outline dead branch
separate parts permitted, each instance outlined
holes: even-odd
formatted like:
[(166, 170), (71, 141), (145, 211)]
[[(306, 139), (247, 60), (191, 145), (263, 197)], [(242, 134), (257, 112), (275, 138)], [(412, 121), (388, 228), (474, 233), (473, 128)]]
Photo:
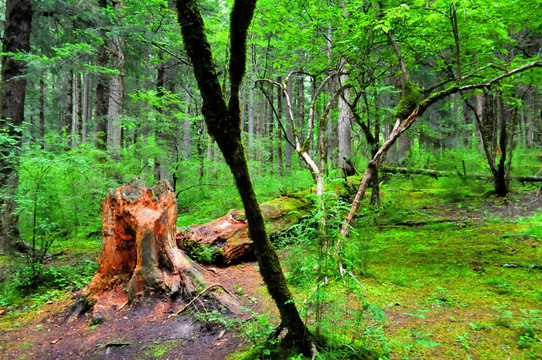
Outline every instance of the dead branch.
[(222, 285), (220, 284), (213, 284), (209, 286), (208, 286), (197, 295), (187, 304), (183, 306), (175, 313), (168, 317), (177, 316), (183, 312), (188, 308), (197, 300), (202, 296), (208, 292), (216, 288), (220, 288), (224, 290), (226, 293), (232, 297), (234, 297), (235, 296)]

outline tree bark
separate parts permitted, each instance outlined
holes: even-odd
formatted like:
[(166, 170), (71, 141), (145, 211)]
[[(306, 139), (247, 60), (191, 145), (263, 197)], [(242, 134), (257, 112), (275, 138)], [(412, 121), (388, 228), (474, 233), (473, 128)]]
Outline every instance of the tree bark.
[[(338, 104), (339, 111), (338, 122), (338, 140), (339, 162), (339, 167), (345, 176), (348, 172), (347, 169), (347, 165), (351, 158), (351, 112), (348, 105), (349, 95), (347, 88), (344, 92), (343, 96), (339, 97)], [(339, 87), (345, 84), (348, 78), (347, 75), (339, 75)], [(342, 72), (346, 64), (346, 59), (341, 57), (339, 67), (339, 71)]]
[(68, 71), (67, 84), (67, 94), (66, 98), (67, 100), (65, 116), (62, 124), (62, 128), (65, 136), (71, 137), (73, 131), (74, 101), (74, 89), (73, 74), (74, 76), (73, 70)]
[(82, 100), (83, 108), (82, 120), (81, 129), (81, 138), (83, 143), (87, 142), (88, 134), (88, 125), (91, 119), (92, 110), (91, 103), (91, 88), (92, 80), (91, 82), (92, 77), (86, 72), (83, 76), (83, 96)]
[(9, 53), (30, 52), (30, 39), (33, 10), (31, 0), (7, 0), (5, 6), (5, 17), (2, 50), (4, 54), (2, 58), (0, 101), (0, 133), (10, 141), (0, 141), (0, 184), (2, 188), (0, 194), (0, 254), (15, 248), (19, 237), (18, 224), (17, 205), (14, 199), (19, 182), (16, 166), (16, 161), (22, 141), (22, 125), (24, 121), (24, 110), (26, 89), (25, 66), (23, 62), (15, 60)]

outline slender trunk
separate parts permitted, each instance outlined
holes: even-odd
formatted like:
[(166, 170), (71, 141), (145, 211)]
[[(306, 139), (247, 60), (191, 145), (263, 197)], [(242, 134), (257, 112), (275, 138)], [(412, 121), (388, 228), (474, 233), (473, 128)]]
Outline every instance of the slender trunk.
[(255, 194), (249, 171), (244, 147), (241, 141), (241, 131), (239, 97), (239, 89), (246, 70), (246, 34), (252, 18), (256, 4), (255, 0), (238, 0), (234, 2), (230, 20), (230, 58), (229, 69), (231, 86), (229, 103), (227, 105), (217, 74), (210, 46), (207, 40), (203, 20), (196, 0), (177, 0), (178, 17), (186, 51), (192, 62), (195, 76), (203, 99), (202, 111), (210, 134), (216, 140), (233, 175), (245, 209), (245, 213), (249, 226), (249, 234), (254, 243), (261, 274), (269, 293), (275, 302), (280, 314), (282, 326), (288, 329), (287, 336), (294, 348), (308, 354), (310, 350), (306, 327), (301, 319), (283, 273), (278, 256), (266, 233), (264, 219)]
[[(120, 158), (121, 136), (121, 127), (123, 103), (124, 85), (122, 74), (115, 74), (111, 77), (109, 90), (108, 109), (107, 140), (107, 148), (114, 159), (119, 160)], [(114, 62), (114, 68), (121, 72), (124, 66), (123, 41), (122, 37), (115, 37), (112, 39), (112, 43)], [(115, 9), (117, 9), (121, 6), (120, 3), (115, 3)]]
[[(280, 128), (278, 128), (277, 145), (276, 151), (277, 153), (277, 163), (278, 171), (279, 175), (283, 175), (284, 170), (283, 163), (283, 150), (282, 152), (283, 141), (282, 136), (283, 136), (282, 132)], [(282, 99), (283, 98), (282, 91), (280, 87), (278, 87), (276, 96), (277, 98), (277, 112), (278, 122), (281, 123), (282, 121), (283, 110)], [(280, 83), (281, 81), (280, 77), (277, 77), (277, 82)]]
[(44, 74), (40, 79), (40, 86), (39, 109), (39, 126), (38, 124), (39, 132), (39, 140), (42, 147), (42, 149), (45, 145), (45, 89)]
[(304, 138), (304, 131), (303, 127), (304, 123), (305, 98), (304, 96), (305, 92), (304, 83), (304, 77), (302, 74), (300, 77), (299, 75), (299, 80), (298, 85), (299, 83), (298, 94), (298, 121), (296, 125), (297, 131), (300, 138)]
[(81, 74), (75, 72), (74, 77), (74, 97), (72, 119), (72, 148), (74, 148), (78, 145), (81, 134), (82, 110), (82, 93)]
[[(339, 167), (345, 175), (347, 172), (347, 165), (351, 157), (351, 114), (350, 109), (347, 103), (349, 98), (349, 93), (347, 88), (338, 101), (339, 114), (338, 119), (338, 140), (339, 162)], [(339, 75), (339, 87), (345, 84), (348, 78), (346, 75)], [(341, 58), (339, 67), (339, 71), (342, 72), (346, 64), (346, 59)]]
[(65, 135), (71, 136), (73, 132), (74, 100), (73, 98), (74, 94), (74, 88), (73, 75), (74, 75), (72, 70), (70, 70), (68, 75), (67, 82), (67, 100), (65, 118), (62, 126)]
[[(157, 97), (163, 100), (165, 93), (165, 80), (164, 76), (166, 64), (163, 59), (163, 53), (159, 52), (158, 56), (162, 62), (159, 65), (157, 69), (157, 76), (156, 83)], [(162, 179), (161, 174), (161, 165), (162, 160), (158, 154), (154, 157), (154, 173), (155, 181), (158, 181)], [(156, 131), (156, 141), (159, 145), (163, 137), (164, 137), (161, 130), (157, 128)], [(160, 114), (164, 115), (164, 105), (162, 100), (155, 110)]]
[[(269, 128), (268, 132), (270, 141), (269, 144), (269, 156), (268, 160), (271, 165), (270, 169), (273, 174), (275, 167), (273, 166), (275, 157), (274, 150), (275, 150), (274, 143), (275, 138), (274, 115), (273, 109), (274, 107), (274, 95), (272, 86), (270, 84), (269, 89), (269, 95), (270, 103), (267, 107), (268, 119), (267, 121)], [(277, 126), (277, 132), (280, 133), (280, 128), (279, 130)]]
[(255, 106), (254, 101), (254, 91), (253, 87), (249, 87), (249, 101), (248, 108), (249, 106), (248, 125), (248, 142), (249, 156), (249, 160), (254, 160), (254, 154), (253, 147), (254, 149), (255, 128), (254, 115), (255, 111), (254, 110)]
[[(97, 147), (102, 150), (106, 150), (107, 142), (107, 123), (106, 116), (108, 112), (108, 103), (106, 97), (107, 80), (104, 74), (98, 73), (96, 80), (94, 122), (95, 126), (94, 130), (95, 134), (95, 143)], [(97, 65), (101, 67), (106, 67), (108, 60), (108, 53), (105, 45), (98, 46)], [(107, 8), (107, 0), (98, 0), (99, 6), (103, 9)]]
[(85, 143), (88, 137), (88, 125), (90, 121), (91, 117), (92, 108), (91, 107), (91, 90), (92, 84), (91, 77), (87, 72), (83, 76), (83, 97), (82, 101), (83, 105), (83, 111), (81, 129), (82, 142)]
[[(285, 148), (285, 170), (286, 174), (289, 174), (291, 170), (292, 162), (291, 164), (292, 156), (292, 147), (290, 143), (286, 141)], [(292, 125), (291, 121), (293, 121), (293, 119), (292, 119), (288, 121), (286, 128), (286, 136), (288, 139), (292, 139)], [(291, 81), (288, 81), (287, 88), (287, 95), (291, 100), (292, 88)]]
[(185, 156), (184, 155), (185, 160), (190, 160), (192, 156), (192, 150), (191, 131), (192, 125), (190, 119), (189, 119), (191, 111), (190, 104), (190, 97), (187, 91), (185, 95), (185, 100), (186, 106), (185, 113), (187, 116), (184, 121), (183, 130), (183, 148)]

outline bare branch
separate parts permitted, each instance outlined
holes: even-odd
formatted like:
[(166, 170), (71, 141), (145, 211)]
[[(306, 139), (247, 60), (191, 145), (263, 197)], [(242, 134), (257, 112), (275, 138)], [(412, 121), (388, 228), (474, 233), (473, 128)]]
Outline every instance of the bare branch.
[[(280, 118), (272, 101), (268, 95), (264, 90), (262, 86), (260, 86), (260, 89), (268, 101), (273, 111), (274, 116), (275, 116), (280, 127), (283, 133), (285, 139), (293, 148), (297, 148), (296, 147), (288, 137), (287, 131), (286, 130)], [(255, 81), (255, 83), (262, 82), (268, 82), (272, 84), (272, 85), (276, 85), (280, 87), (282, 90), (282, 86), (281, 83), (268, 79), (259, 79)]]
[(400, 48), (398, 44), (396, 42), (392, 34), (391, 30), (387, 32), (388, 40), (394, 51), (396, 55), (400, 68), (402, 74), (402, 78), (403, 86), (408, 80), (408, 71), (407, 73), (405, 62), (401, 54)]

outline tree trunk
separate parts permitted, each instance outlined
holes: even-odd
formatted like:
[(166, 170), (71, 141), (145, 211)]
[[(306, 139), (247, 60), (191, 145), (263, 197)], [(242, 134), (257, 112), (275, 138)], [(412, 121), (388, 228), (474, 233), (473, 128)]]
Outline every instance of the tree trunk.
[(74, 148), (79, 144), (81, 136), (82, 110), (82, 89), (81, 74), (77, 73), (74, 73), (74, 96), (72, 118), (72, 148)]
[[(25, 66), (23, 62), (15, 60), (13, 56), (5, 55), (2, 58), (0, 101), (0, 132), (12, 140), (12, 145), (3, 140), (0, 145), (0, 184), (2, 188), (0, 194), (0, 254), (15, 248), (19, 237), (18, 224), (17, 205), (14, 199), (19, 182), (16, 166), (16, 160), (22, 140), (22, 127), (24, 120), (24, 110), (26, 89)], [(5, 14), (2, 53), (16, 53), (21, 52), (25, 53), (30, 51), (30, 37), (33, 12), (31, 0), (7, 0), (5, 4)]]
[[(285, 146), (285, 170), (286, 174), (289, 174), (291, 170), (292, 162), (292, 146), (290, 142), (286, 141)], [(289, 119), (286, 128), (286, 138), (291, 139), (292, 139), (292, 126), (291, 121), (293, 121), (293, 119)], [(292, 90), (292, 82), (288, 80), (287, 89), (287, 95), (291, 100)]]
[[(282, 148), (283, 144), (282, 133), (281, 128), (277, 127), (278, 132), (277, 139), (277, 146), (276, 150), (277, 156), (277, 163), (278, 171), (279, 175), (283, 175), (284, 171), (283, 162), (283, 152)], [(282, 97), (283, 99), (282, 91), (279, 86), (276, 93), (277, 101), (277, 119), (280, 124), (282, 121), (282, 116), (283, 112)], [(279, 76), (277, 80), (280, 84), (281, 80)]]
[(202, 111), (207, 125), (208, 132), (217, 142), (233, 175), (244, 206), (250, 235), (253, 240), (261, 274), (269, 293), (274, 300), (280, 313), (282, 327), (288, 329), (287, 337), (293, 348), (306, 354), (310, 354), (310, 344), (307, 337), (308, 332), (299, 314), (283, 273), (278, 256), (267, 235), (264, 221), (251, 180), (244, 147), (241, 141), (241, 132), (239, 94), (239, 89), (246, 70), (246, 43), (247, 31), (253, 16), (256, 0), (238, 0), (234, 2), (231, 12), (230, 23), (230, 61), (229, 65), (230, 85), (230, 98), (227, 104), (219, 81), (210, 46), (206, 37), (204, 24), (197, 1), (193, 0), (177, 0), (178, 18), (186, 51), (192, 62), (194, 72), (203, 101)]
[[(255, 109), (254, 96), (254, 91), (253, 87), (249, 87), (249, 102), (248, 106), (249, 110), (248, 121), (248, 149), (254, 149), (255, 129), (255, 123), (254, 119), (255, 115), (254, 107)], [(249, 160), (253, 161), (255, 158), (255, 154), (252, 150), (249, 154)]]
[(177, 214), (177, 205), (175, 195), (167, 181), (161, 181), (151, 188), (147, 188), (141, 178), (135, 178), (129, 184), (110, 191), (102, 203), (103, 242), (98, 271), (89, 286), (90, 292), (97, 292), (109, 287), (127, 285), (128, 298), (133, 299), (139, 295), (151, 293), (168, 293), (172, 296), (180, 295), (187, 299), (205, 283), (203, 279), (176, 245), (175, 238)]
[(38, 127), (39, 131), (39, 141), (42, 148), (45, 146), (45, 89), (44, 74), (40, 79), (40, 86), (39, 109), (39, 122)]
[[(95, 126), (94, 130), (96, 138), (95, 139), (95, 143), (98, 148), (102, 150), (106, 150), (107, 144), (107, 123), (106, 116), (108, 112), (108, 102), (106, 101), (107, 93), (106, 95), (107, 81), (106, 77), (103, 73), (98, 73), (96, 83), (94, 120)], [(108, 53), (105, 45), (98, 46), (97, 65), (106, 68), (108, 60)], [(103, 9), (107, 8), (107, 0), (98, 0), (99, 6)]]
[(68, 74), (67, 81), (67, 94), (66, 96), (67, 100), (65, 117), (62, 126), (64, 134), (69, 137), (71, 136), (73, 131), (74, 101), (73, 96), (74, 98), (74, 93), (73, 70), (70, 70)]
[[(121, 127), (123, 105), (124, 83), (122, 74), (115, 74), (111, 77), (109, 90), (108, 111), (107, 138), (107, 148), (114, 159), (119, 160), (120, 158), (121, 136), (122, 136)], [(113, 50), (114, 68), (122, 73), (124, 65), (124, 54), (122, 49), (124, 42), (120, 36), (116, 36), (112, 38), (111, 46)], [(121, 2), (115, 2), (114, 8), (117, 10), (122, 6)]]
[[(338, 101), (339, 114), (338, 119), (338, 140), (339, 162), (339, 167), (345, 176), (348, 172), (347, 167), (351, 159), (351, 112), (347, 102), (349, 101), (348, 90), (347, 88)], [(346, 75), (339, 75), (339, 87), (345, 84), (348, 78)], [(340, 73), (343, 71), (347, 60), (341, 57), (339, 68)]]
[(84, 87), (82, 100), (83, 108), (82, 120), (81, 129), (81, 134), (82, 142), (85, 143), (88, 137), (88, 125), (90, 121), (91, 117), (92, 110), (91, 103), (91, 86), (92, 80), (91, 82), (92, 77), (86, 72), (83, 76), (83, 87)]

